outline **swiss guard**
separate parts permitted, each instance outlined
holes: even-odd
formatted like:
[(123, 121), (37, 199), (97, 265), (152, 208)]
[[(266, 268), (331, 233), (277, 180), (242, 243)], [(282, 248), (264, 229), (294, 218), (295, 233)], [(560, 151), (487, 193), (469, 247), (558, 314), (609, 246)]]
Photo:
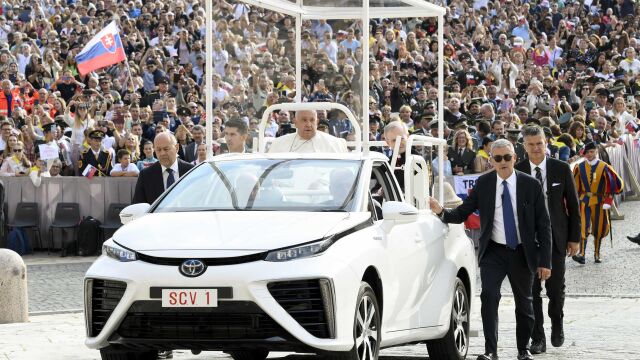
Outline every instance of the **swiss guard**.
[(581, 232), (580, 253), (571, 258), (581, 264), (585, 264), (585, 251), (589, 234), (594, 235), (594, 253), (595, 263), (601, 263), (600, 249), (602, 241), (610, 232), (610, 210), (613, 199), (613, 195), (621, 193), (623, 189), (623, 181), (610, 165), (598, 159), (598, 151), (595, 142), (585, 144), (584, 151), (585, 161), (575, 166), (573, 172), (580, 203), (581, 225)]
[(97, 169), (95, 176), (106, 176), (110, 173), (112, 164), (111, 153), (107, 150), (103, 150), (101, 146), (102, 140), (105, 136), (105, 132), (98, 130), (94, 130), (89, 133), (89, 143), (90, 147), (82, 152), (81, 155), (78, 166), (80, 173), (83, 174), (87, 166), (91, 165)]

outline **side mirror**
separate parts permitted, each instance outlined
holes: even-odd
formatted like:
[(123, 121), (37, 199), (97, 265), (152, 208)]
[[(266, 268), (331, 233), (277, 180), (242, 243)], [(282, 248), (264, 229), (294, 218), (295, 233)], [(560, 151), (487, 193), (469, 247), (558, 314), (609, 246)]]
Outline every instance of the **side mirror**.
[(413, 222), (417, 220), (419, 212), (417, 208), (404, 202), (392, 201), (388, 201), (383, 204), (382, 209), (383, 217), (385, 224), (385, 230), (390, 230), (394, 225)]
[(145, 215), (148, 211), (152, 205), (145, 203), (139, 203), (137, 204), (133, 204), (126, 207), (119, 213), (121, 224), (125, 225), (130, 222)]

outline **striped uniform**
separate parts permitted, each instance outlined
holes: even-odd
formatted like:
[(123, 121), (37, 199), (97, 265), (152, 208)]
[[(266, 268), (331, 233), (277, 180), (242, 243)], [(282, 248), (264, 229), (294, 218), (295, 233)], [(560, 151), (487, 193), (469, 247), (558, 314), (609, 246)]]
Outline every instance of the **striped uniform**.
[(613, 194), (618, 194), (622, 192), (623, 186), (623, 182), (611, 166), (603, 161), (598, 160), (594, 166), (585, 161), (576, 166), (573, 171), (577, 191), (579, 196), (581, 220), (581, 232), (580, 255), (584, 257), (587, 243), (587, 238), (589, 234), (594, 235), (595, 259), (600, 258), (600, 249), (602, 238), (606, 237), (610, 231), (610, 221), (608, 211), (602, 208), (606, 200), (612, 198)]

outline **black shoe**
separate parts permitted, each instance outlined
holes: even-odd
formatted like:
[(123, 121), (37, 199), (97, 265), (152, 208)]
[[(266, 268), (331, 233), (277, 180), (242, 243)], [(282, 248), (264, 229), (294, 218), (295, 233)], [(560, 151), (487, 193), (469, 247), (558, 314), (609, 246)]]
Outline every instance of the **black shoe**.
[(530, 352), (535, 355), (536, 354), (546, 353), (546, 340), (535, 340), (537, 341), (532, 341), (532, 343), (530, 347)]
[(519, 350), (517, 360), (532, 360), (534, 359), (532, 355), (529, 350)]
[(572, 258), (572, 259), (580, 264), (585, 264), (585, 260), (584, 256), (578, 255), (574, 255)]
[(498, 360), (498, 355), (496, 354), (490, 353), (486, 353), (482, 355), (479, 355), (476, 360)]
[(628, 236), (627, 237), (630, 241), (639, 245), (640, 245), (640, 234), (638, 234), (638, 235), (634, 237)]
[(598, 264), (603, 262), (602, 261), (600, 258), (596, 257), (594, 261), (594, 262)]
[(561, 321), (560, 323), (552, 324), (551, 335), (551, 344), (555, 347), (561, 347), (563, 344), (565, 339), (563, 329), (563, 325)]

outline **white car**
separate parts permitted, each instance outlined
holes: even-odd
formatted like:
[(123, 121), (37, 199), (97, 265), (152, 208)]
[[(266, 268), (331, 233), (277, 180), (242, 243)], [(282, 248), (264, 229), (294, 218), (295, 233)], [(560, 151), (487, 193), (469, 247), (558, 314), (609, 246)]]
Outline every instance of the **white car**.
[[(406, 201), (385, 155), (370, 152), (345, 154), (229, 154), (198, 165), (152, 204), (134, 204), (122, 211), (123, 222), (127, 222), (103, 245), (103, 253), (88, 270), (85, 279), (86, 346), (100, 350), (103, 359), (155, 359), (159, 350), (188, 349), (194, 351), (223, 350), (237, 360), (264, 360), (270, 351), (282, 351), (327, 354), (346, 359), (377, 359), (380, 349), (404, 344), (426, 342), (431, 359), (465, 359), (468, 349), (471, 296), (475, 292), (476, 264), (474, 248), (461, 225), (444, 225), (428, 208), (425, 192), (412, 193), (412, 201)], [(423, 170), (418, 166), (411, 169), (418, 180)]]

